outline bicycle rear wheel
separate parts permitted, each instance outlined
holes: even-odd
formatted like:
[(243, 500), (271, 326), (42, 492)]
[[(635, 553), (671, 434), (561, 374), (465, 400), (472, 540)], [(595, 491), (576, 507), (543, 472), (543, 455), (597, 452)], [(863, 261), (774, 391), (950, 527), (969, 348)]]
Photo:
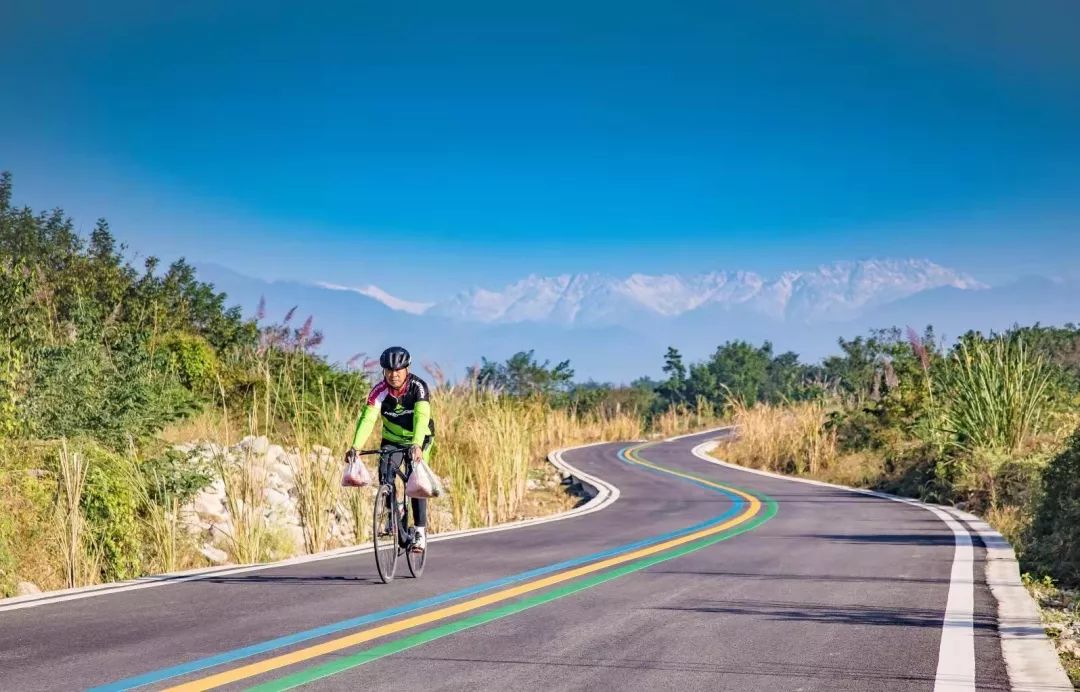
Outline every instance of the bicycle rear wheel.
[(423, 573), (427, 558), (428, 548), (419, 552), (412, 550), (410, 545), (406, 550), (407, 564), (411, 575), (415, 578), (419, 578)]
[(398, 550), (398, 518), (395, 509), (390, 485), (381, 485), (376, 494), (373, 513), (373, 527), (372, 531), (375, 557), (378, 574), (384, 583), (388, 583), (393, 580), (396, 569)]

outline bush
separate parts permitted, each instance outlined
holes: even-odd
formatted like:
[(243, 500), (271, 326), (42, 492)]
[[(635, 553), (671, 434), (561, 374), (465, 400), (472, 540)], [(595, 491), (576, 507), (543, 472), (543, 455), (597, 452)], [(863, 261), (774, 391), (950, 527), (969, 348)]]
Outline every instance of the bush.
[(80, 452), (86, 456), (89, 468), (81, 502), (81, 509), (87, 523), (89, 539), (93, 549), (99, 552), (101, 561), (101, 580), (106, 581), (122, 580), (141, 576), (141, 538), (139, 516), (139, 475), (132, 462), (91, 443), (80, 445)]
[(1051, 461), (1043, 473), (1042, 484), (1042, 494), (1031, 530), (1030, 556), (1039, 568), (1046, 570), (1063, 585), (1074, 586), (1080, 585), (1080, 427), (1069, 438), (1066, 449)]
[(51, 561), (55, 559), (55, 529), (53, 514), (55, 480), (42, 473), (43, 452), (40, 446), (7, 440), (0, 442), (0, 597), (13, 595), (17, 581), (30, 580), (42, 588), (57, 587), (63, 585), (54, 581), (59, 575)]
[(131, 437), (138, 441), (158, 431), (166, 424), (196, 410), (197, 404), (192, 394), (174, 379), (156, 376), (146, 367), (139, 346), (129, 351), (111, 351), (100, 343), (80, 341), (73, 344), (45, 349), (33, 385), (22, 406), (22, 413), (33, 436), (42, 439), (89, 437), (103, 442), (115, 449), (123, 448)]
[(209, 342), (201, 336), (180, 332), (174, 332), (167, 335), (154, 344), (155, 355), (163, 365), (166, 371), (178, 378), (181, 384), (191, 391), (204, 396), (212, 395), (216, 386), (216, 376), (220, 368), (217, 356)]
[(1057, 384), (1055, 371), (1042, 355), (1026, 346), (1020, 337), (999, 337), (992, 340), (971, 337), (962, 340), (950, 359), (943, 383), (945, 392), (945, 429), (954, 437), (953, 444), (962, 449), (982, 448), (1016, 452), (1044, 428), (1052, 411)]

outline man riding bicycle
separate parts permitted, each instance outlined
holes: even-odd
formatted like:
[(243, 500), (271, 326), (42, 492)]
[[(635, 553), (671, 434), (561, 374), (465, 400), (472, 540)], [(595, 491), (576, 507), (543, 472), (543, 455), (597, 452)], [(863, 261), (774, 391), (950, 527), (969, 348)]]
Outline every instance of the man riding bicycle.
[[(431, 416), (428, 385), (421, 379), (408, 371), (412, 358), (406, 349), (395, 346), (386, 349), (380, 356), (380, 364), (383, 370), (383, 379), (371, 390), (357, 423), (352, 443), (353, 450), (362, 447), (373, 431), (378, 417), (382, 416), (382, 446), (408, 447), (405, 472), (411, 474), (413, 462), (427, 459), (434, 436), (434, 423)], [(413, 498), (411, 502), (416, 532), (413, 550), (422, 551), (426, 549), (427, 500)], [(380, 467), (380, 484), (387, 481), (382, 475), (384, 470)]]

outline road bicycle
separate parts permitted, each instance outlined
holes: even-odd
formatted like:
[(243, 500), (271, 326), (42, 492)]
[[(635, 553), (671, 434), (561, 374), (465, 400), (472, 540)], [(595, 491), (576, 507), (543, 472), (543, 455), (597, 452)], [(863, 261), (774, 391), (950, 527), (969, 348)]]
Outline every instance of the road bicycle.
[(381, 482), (376, 492), (373, 513), (372, 535), (376, 565), (380, 579), (385, 583), (392, 581), (396, 572), (398, 558), (404, 553), (410, 573), (415, 578), (419, 578), (424, 571), (429, 550), (417, 551), (413, 550), (416, 538), (415, 527), (409, 525), (409, 502), (404, 493), (411, 464), (409, 460), (410, 448), (387, 445), (380, 449), (359, 451), (358, 455), (379, 455), (379, 478)]

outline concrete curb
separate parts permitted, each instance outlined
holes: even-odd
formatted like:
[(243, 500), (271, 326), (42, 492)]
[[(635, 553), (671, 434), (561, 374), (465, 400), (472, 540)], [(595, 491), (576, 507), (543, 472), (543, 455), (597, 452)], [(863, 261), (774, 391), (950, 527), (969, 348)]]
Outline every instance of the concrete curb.
[(1007, 540), (984, 520), (972, 514), (946, 506), (946, 511), (963, 520), (978, 534), (986, 548), (986, 580), (998, 605), (998, 623), (1002, 649), (1012, 690), (1017, 692), (1056, 691), (1067, 692), (1075, 689), (1062, 666), (1053, 643), (1046, 635), (1037, 605), (1023, 585), (1015, 552)]
[[(1074, 688), (1063, 668), (1053, 644), (1046, 635), (1037, 606), (1022, 583), (1015, 552), (1006, 539), (983, 519), (952, 507), (923, 502), (886, 493), (779, 474), (741, 466), (709, 457), (712, 463), (759, 475), (807, 484), (844, 490), (901, 502), (947, 513), (967, 523), (979, 536), (986, 548), (986, 581), (998, 605), (997, 616), (1001, 645), (1011, 689), (1018, 692), (1072, 692)], [(706, 453), (719, 445), (715, 441), (701, 446)]]
[[(372, 552), (371, 546), (347, 546), (318, 553), (299, 556), (275, 562), (241, 566), (231, 565), (194, 569), (160, 575), (148, 576), (130, 580), (0, 599), (0, 612), (34, 607), (98, 596), (102, 596), (193, 581), (357, 555)], [(470, 536), (516, 529), (563, 520), (602, 510), (617, 500), (620, 494), (618, 487), (577, 469), (564, 460), (563, 453), (608, 443), (598, 442), (555, 450), (548, 455), (548, 461), (562, 472), (575, 478), (594, 490), (593, 495), (586, 503), (572, 509), (552, 515), (480, 528), (458, 530), (432, 535), (428, 540), (433, 543)]]

